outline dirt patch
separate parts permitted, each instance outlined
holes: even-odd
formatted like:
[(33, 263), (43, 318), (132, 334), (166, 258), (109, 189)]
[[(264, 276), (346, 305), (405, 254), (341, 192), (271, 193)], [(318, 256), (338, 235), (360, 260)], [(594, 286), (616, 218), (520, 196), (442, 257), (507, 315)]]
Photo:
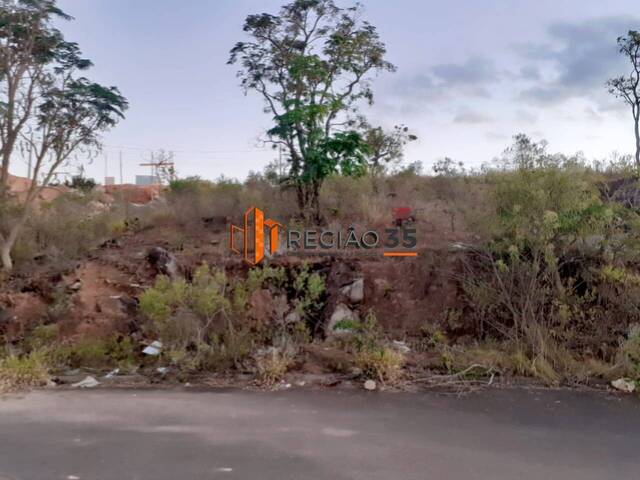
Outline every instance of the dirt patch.
[(133, 282), (131, 276), (112, 266), (95, 261), (90, 261), (82, 266), (75, 272), (64, 279), (66, 284), (73, 290), (70, 314), (61, 324), (65, 336), (93, 336), (102, 337), (118, 332), (126, 331), (128, 320), (128, 302), (132, 301), (130, 294)]
[(4, 306), (0, 311), (0, 337), (3, 337), (10, 343), (14, 342), (23, 337), (37, 325), (46, 321), (48, 317), (47, 304), (38, 294), (23, 292), (25, 293), (5, 294), (0, 298), (0, 304)]

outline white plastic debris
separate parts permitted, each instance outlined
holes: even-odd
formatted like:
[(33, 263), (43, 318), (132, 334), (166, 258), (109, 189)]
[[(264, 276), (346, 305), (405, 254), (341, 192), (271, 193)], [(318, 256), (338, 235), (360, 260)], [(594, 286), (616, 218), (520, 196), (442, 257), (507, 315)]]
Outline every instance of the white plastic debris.
[(114, 377), (119, 374), (120, 370), (121, 369), (117, 368), (106, 374), (104, 378), (109, 379), (113, 378)]
[(160, 341), (154, 341), (143, 350), (143, 353), (147, 355), (156, 356), (160, 354), (162, 349), (163, 345)]
[(92, 376), (87, 376), (86, 378), (78, 382), (71, 385), (72, 387), (77, 388), (92, 388), (97, 386), (101, 383)]
[(623, 378), (621, 378), (611, 382), (611, 385), (616, 389), (628, 393), (634, 392), (636, 388), (636, 384)]
[(159, 367), (155, 370), (159, 373), (163, 375), (165, 375), (167, 372), (168, 374), (169, 368), (167, 367)]
[(408, 347), (404, 341), (400, 341), (394, 340), (393, 343), (394, 348), (400, 352), (405, 354), (410, 352), (410, 348)]
[(365, 390), (372, 391), (376, 390), (376, 388), (377, 386), (375, 381), (371, 380), (366, 380), (364, 384), (364, 386)]

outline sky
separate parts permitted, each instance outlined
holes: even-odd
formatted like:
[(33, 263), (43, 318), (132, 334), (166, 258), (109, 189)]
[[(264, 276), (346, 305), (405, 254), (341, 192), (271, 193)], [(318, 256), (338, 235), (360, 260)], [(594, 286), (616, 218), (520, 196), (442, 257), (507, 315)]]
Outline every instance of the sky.
[[(406, 162), (422, 161), (426, 172), (437, 159), (446, 156), (476, 167), (500, 154), (519, 131), (549, 142), (550, 151), (568, 153), (583, 152), (589, 158), (605, 158), (613, 152), (631, 153), (634, 145), (631, 112), (605, 90), (606, 78), (628, 72), (628, 67), (616, 46), (616, 38), (631, 29), (640, 29), (637, 1), (565, 0), (461, 0), (448, 2), (425, 0), (364, 0), (364, 18), (376, 26), (398, 71), (379, 75), (373, 80), (374, 106), (361, 108), (371, 122), (389, 128), (396, 124), (406, 124), (419, 138), (406, 149)], [(215, 179), (221, 175), (243, 179), (250, 170), (259, 171), (274, 158), (274, 152), (259, 141), (271, 120), (257, 94), (244, 94), (236, 77), (236, 67), (227, 65), (228, 52), (236, 42), (245, 39), (241, 24), (249, 13), (276, 13), (284, 1), (254, 0), (59, 0), (59, 5), (76, 20), (58, 25), (68, 39), (76, 42), (95, 65), (87, 76), (100, 83), (118, 86), (131, 103), (125, 119), (104, 137), (104, 155), (86, 166), (86, 173), (101, 182), (106, 173), (119, 179), (119, 159), (122, 155), (124, 182), (132, 182), (136, 174), (148, 174), (148, 168), (138, 166), (149, 159), (151, 151), (161, 149), (174, 151), (178, 175)], [(349, 6), (351, 2), (336, 0), (340, 6)]]

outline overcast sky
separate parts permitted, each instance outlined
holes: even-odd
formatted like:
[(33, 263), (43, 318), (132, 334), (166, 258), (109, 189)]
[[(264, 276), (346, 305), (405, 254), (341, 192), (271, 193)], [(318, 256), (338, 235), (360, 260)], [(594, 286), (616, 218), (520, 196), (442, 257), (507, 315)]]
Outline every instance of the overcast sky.
[[(377, 27), (388, 48), (388, 59), (398, 67), (397, 73), (385, 73), (374, 81), (375, 106), (363, 109), (374, 123), (390, 126), (404, 122), (420, 137), (407, 151), (407, 161), (422, 161), (427, 171), (436, 159), (445, 156), (477, 166), (503, 151), (514, 134), (522, 131), (537, 139), (547, 138), (551, 150), (571, 153), (582, 150), (589, 158), (604, 157), (613, 151), (632, 152), (633, 137), (630, 113), (607, 93), (603, 83), (612, 75), (626, 73), (627, 67), (616, 48), (616, 38), (631, 28), (640, 30), (640, 15), (637, 1), (565, 0), (486, 0), (482, 1), (364, 0), (366, 18)], [(258, 95), (243, 96), (233, 66), (226, 65), (229, 49), (243, 37), (242, 24), (246, 14), (266, 12), (276, 13), (283, 1), (255, 0), (60, 0), (61, 7), (76, 19), (60, 26), (68, 39), (78, 42), (86, 56), (96, 63), (90, 76), (99, 82), (118, 86), (131, 103), (126, 119), (105, 137), (109, 174), (118, 177), (118, 154), (123, 151), (125, 181), (148, 171), (137, 164), (147, 158), (149, 149), (175, 150), (179, 175), (244, 177), (249, 170), (260, 170), (273, 158), (273, 152), (258, 146), (257, 139), (270, 123)], [(102, 181), (104, 165), (102, 159), (87, 168), (88, 174)]]

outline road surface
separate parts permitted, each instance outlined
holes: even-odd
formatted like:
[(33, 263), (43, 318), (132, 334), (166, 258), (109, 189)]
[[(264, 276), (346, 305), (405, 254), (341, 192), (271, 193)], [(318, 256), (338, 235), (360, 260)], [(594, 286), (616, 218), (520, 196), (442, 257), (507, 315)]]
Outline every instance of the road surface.
[(562, 391), (492, 390), (462, 397), (427, 394), (388, 394), (334, 390), (326, 391), (301, 390), (273, 393), (226, 391), (106, 390), (80, 391), (44, 391), (0, 399), (0, 479), (32, 480), (149, 479), (157, 480), (218, 479), (368, 479), (398, 480), (403, 479), (519, 479), (640, 479), (640, 402), (638, 398)]

